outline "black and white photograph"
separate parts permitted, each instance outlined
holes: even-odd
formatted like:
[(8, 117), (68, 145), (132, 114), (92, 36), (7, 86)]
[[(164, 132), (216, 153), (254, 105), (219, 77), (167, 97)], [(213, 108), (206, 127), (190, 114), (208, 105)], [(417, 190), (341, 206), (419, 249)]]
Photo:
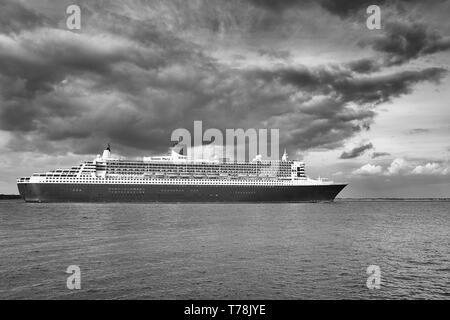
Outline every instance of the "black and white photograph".
[(0, 0), (0, 300), (146, 300), (150, 303), (168, 301), (164, 308), (175, 318), (277, 319), (283, 317), (272, 303), (286, 301), (293, 307), (309, 300), (450, 300), (450, 0), (374, 0)]

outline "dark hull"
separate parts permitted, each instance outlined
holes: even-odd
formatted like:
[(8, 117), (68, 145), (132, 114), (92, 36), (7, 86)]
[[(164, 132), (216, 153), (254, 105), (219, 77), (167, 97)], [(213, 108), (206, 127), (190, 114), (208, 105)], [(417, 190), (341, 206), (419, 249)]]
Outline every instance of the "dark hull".
[(29, 183), (27, 184), (18, 184), (20, 194), (25, 201), (30, 202), (305, 202), (332, 201), (336, 196), (346, 185), (342, 184), (328, 185), (304, 186), (216, 186), (202, 185), (198, 186), (190, 185), (157, 185), (89, 184), (61, 184)]

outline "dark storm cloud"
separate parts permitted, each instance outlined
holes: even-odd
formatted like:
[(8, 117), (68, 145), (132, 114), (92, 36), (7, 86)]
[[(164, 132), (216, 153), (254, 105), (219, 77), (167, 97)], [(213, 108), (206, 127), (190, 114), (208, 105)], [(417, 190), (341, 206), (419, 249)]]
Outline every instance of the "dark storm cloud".
[(290, 68), (286, 68), (268, 71), (266, 70), (258, 70), (254, 72), (255, 76), (266, 81), (277, 81), (283, 84), (295, 86), (296, 88), (317, 94), (331, 94), (344, 103), (378, 104), (389, 101), (393, 98), (410, 92), (413, 84), (423, 81), (439, 81), (448, 71), (441, 68), (429, 68), (418, 71), (406, 71), (383, 75), (369, 77), (363, 76), (355, 76), (346, 69), (334, 67), (330, 68), (321, 68), (311, 69), (303, 67), (298, 69)]
[[(336, 1), (332, 0), (310, 1), (286, 1), (256, 0), (250, 2), (256, 6), (278, 15), (278, 24), (283, 21), (282, 13), (288, 10), (296, 9), (301, 10), (312, 5), (317, 4), (330, 13), (344, 19), (351, 18), (363, 21), (367, 16), (365, 9), (370, 5), (377, 5), (381, 7), (383, 17), (381, 30), (368, 35), (368, 39), (361, 40), (360, 45), (370, 47), (375, 51), (382, 54), (383, 59), (373, 58), (360, 59), (350, 63), (349, 66), (354, 72), (367, 73), (378, 71), (384, 67), (400, 65), (423, 56), (450, 50), (450, 37), (442, 35), (431, 26), (422, 21), (413, 20), (404, 15), (405, 6), (416, 7), (420, 5), (420, 1), (410, 0), (387, 1), (383, 0), (378, 1), (364, 0), (350, 0)], [(444, 1), (436, 0), (432, 4), (438, 4)]]
[[(208, 77), (220, 77), (205, 57), (191, 46), (166, 34), (153, 37), (151, 43), (110, 34), (99, 36), (46, 28), (0, 40), (0, 106), (0, 129), (31, 135), (29, 139), (11, 140), (10, 145), (15, 151), (18, 147), (27, 148), (25, 144), (40, 145), (40, 151), (52, 150), (50, 142), (68, 140), (61, 149), (92, 153), (95, 144), (99, 145), (109, 138), (120, 145), (143, 149), (157, 149), (166, 147), (174, 126), (186, 126), (187, 118), (186, 113), (199, 116), (195, 109), (204, 107), (213, 96), (213, 86), (208, 94), (201, 81), (209, 81)], [(49, 146), (43, 149), (38, 140), (49, 141)], [(143, 33), (135, 32), (134, 37), (140, 37)], [(76, 141), (87, 137), (81, 145)], [(153, 34), (158, 32), (149, 28)], [(122, 34), (130, 31), (125, 29)]]
[(294, 0), (286, 0), (282, 1), (270, 0), (249, 0), (249, 2), (256, 6), (263, 8), (267, 10), (276, 11), (282, 11), (286, 9), (294, 7), (303, 5), (309, 2), (310, 1)]
[[(382, 11), (389, 6), (395, 6), (399, 12), (404, 12), (406, 7), (421, 3), (423, 1), (417, 0), (351, 0), (341, 0), (337, 1), (331, 0), (321, 0), (317, 2), (319, 2), (321, 6), (329, 12), (338, 16), (342, 18), (346, 18), (352, 16), (362, 13), (366, 14), (366, 8), (371, 5), (379, 5)], [(447, 0), (429, 0), (426, 5), (433, 5), (437, 3), (445, 2)], [(360, 15), (364, 17), (366, 15)]]
[(37, 124), (35, 120), (41, 116), (47, 116), (70, 115), (72, 109), (78, 110), (68, 102), (64, 100), (38, 106), (32, 104), (39, 104), (40, 100), (48, 98), (47, 93), (55, 93), (55, 87), (68, 77), (86, 76), (107, 77), (111, 74), (112, 64), (116, 62), (129, 62), (133, 61), (133, 55), (129, 55), (125, 46), (107, 47), (103, 48), (104, 43), (92, 43), (76, 34), (64, 31), (41, 30), (30, 35), (26, 35), (22, 38), (11, 38), (12, 42), (0, 42), (0, 70), (2, 83), (17, 83), (19, 87), (2, 86), (1, 92), (4, 99), (8, 99), (1, 110), (1, 124), (4, 129), (13, 130), (17, 124), (12, 120), (16, 118), (20, 119), (20, 125), (16, 128), (32, 130)]
[[(386, 5), (395, 5), (402, 9), (402, 5), (408, 5), (420, 2), (419, 0), (398, 0), (394, 1), (380, 0), (375, 1), (371, 0), (341, 0), (337, 1), (333, 0), (316, 0), (318, 1), (310, 0), (249, 0), (249, 2), (258, 7), (275, 12), (280, 13), (286, 10), (298, 8), (304, 8), (312, 5), (317, 4), (330, 13), (338, 16), (342, 18), (346, 18), (365, 11), (368, 6), (373, 5), (383, 6)], [(430, 0), (434, 2), (439, 2), (442, 0), (435, 0), (437, 1)]]
[(373, 152), (372, 157), (373, 159), (377, 158), (391, 155), (390, 153), (386, 152)]
[[(36, 31), (34, 41), (30, 46), (29, 38), (15, 39), (15, 52), (27, 47), (26, 56), (11, 54), (11, 47), (5, 47), (1, 52), (0, 72), (5, 83), (17, 83), (17, 88), (6, 85), (2, 88), (4, 101), (0, 114), (0, 125), (3, 130), (30, 133), (33, 137), (27, 142), (38, 145), (35, 140), (48, 140), (52, 151), (55, 141), (68, 140), (63, 146), (77, 153), (93, 152), (95, 147), (107, 140), (117, 145), (119, 150), (129, 148), (163, 150), (168, 146), (171, 131), (178, 127), (191, 128), (193, 120), (204, 120), (205, 126), (226, 129), (232, 122), (235, 127), (261, 127), (262, 123), (283, 129), (282, 143), (289, 147), (306, 149), (319, 146), (334, 147), (340, 145), (342, 141), (369, 126), (376, 113), (364, 104), (377, 104), (410, 91), (413, 84), (420, 81), (438, 80), (444, 70), (428, 69), (369, 78), (354, 76), (350, 70), (340, 66), (312, 68), (303, 67), (266, 70), (232, 70), (216, 64), (211, 60), (188, 50), (189, 46), (177, 51), (160, 46), (132, 45), (122, 38), (99, 38), (62, 31), (53, 32), (54, 47), (48, 48), (47, 35), (50, 30)], [(88, 94), (80, 97), (66, 90), (66, 86), (77, 85), (79, 81)], [(166, 59), (156, 64), (155, 50), (164, 52)], [(301, 92), (304, 98), (292, 98)], [(355, 108), (350, 104), (363, 104)], [(189, 65), (183, 62), (189, 57)], [(315, 100), (318, 95), (325, 98)]]
[(385, 75), (381, 75), (370, 77), (359, 77), (343, 79), (339, 79), (333, 86), (345, 102), (349, 102), (377, 104), (390, 101), (395, 97), (405, 94), (410, 93), (414, 84), (424, 81), (429, 81), (438, 82), (447, 74), (447, 70), (442, 68), (428, 68), (418, 71), (403, 71)]
[(383, 33), (375, 37), (361, 43), (363, 46), (368, 45), (374, 50), (384, 54), (385, 56), (385, 65), (399, 65), (426, 55), (449, 50), (450, 48), (450, 37), (445, 37), (421, 22), (397, 21), (391, 21), (386, 23)]
[[(251, 81), (262, 82), (269, 86), (280, 86), (288, 89), (292, 97), (301, 92), (303, 100), (298, 100), (292, 110), (288, 110), (284, 117), (280, 116), (276, 124), (290, 133), (284, 137), (283, 143), (297, 148), (306, 149), (319, 146), (333, 148), (340, 146), (343, 140), (364, 129), (369, 129), (375, 115), (374, 107), (384, 102), (390, 101), (394, 98), (411, 92), (413, 85), (422, 81), (438, 81), (446, 74), (446, 70), (437, 68), (431, 68), (418, 71), (406, 71), (369, 77), (365, 76), (356, 76), (349, 70), (339, 66), (308, 68), (303, 66), (295, 68), (281, 68), (269, 70), (254, 70), (245, 74)], [(317, 100), (316, 97), (324, 97)]]
[(356, 60), (349, 63), (348, 62), (348, 66), (352, 71), (365, 74), (375, 72), (380, 70), (381, 66), (379, 62), (369, 58), (365, 58), (363, 59)]
[(352, 150), (343, 152), (340, 156), (339, 158), (342, 159), (350, 159), (358, 157), (368, 150), (372, 149), (373, 147), (372, 143), (367, 143), (354, 148)]
[(249, 2), (256, 6), (275, 12), (282, 12), (289, 9), (309, 6), (315, 3), (320, 5), (320, 6), (328, 11), (333, 14), (343, 17), (353, 14), (359, 10), (371, 4), (377, 4), (384, 3), (384, 0), (380, 0), (375, 3), (371, 0), (342, 0), (340, 1), (324, 0), (315, 1), (311, 0), (249, 0)]
[(2, 0), (0, 3), (0, 29), (2, 33), (16, 32), (21, 31), (25, 29), (31, 29), (37, 26), (41, 26), (45, 24), (48, 19), (32, 10), (25, 7), (20, 1), (10, 0)]
[(366, 74), (379, 71), (383, 68), (404, 64), (412, 60), (435, 53), (442, 52), (450, 50), (450, 37), (443, 36), (439, 33), (423, 23), (419, 22), (403, 21), (388, 21), (385, 25), (382, 32), (376, 36), (361, 41), (360, 45), (364, 47), (369, 46), (375, 51), (383, 55), (379, 58), (366, 58), (353, 61), (347, 64), (352, 71), (359, 73)]
[[(399, 71), (385, 75), (369, 76), (363, 74), (377, 70), (374, 61), (358, 61), (348, 64), (313, 67), (289, 64), (265, 69), (249, 66), (239, 69), (221, 63), (208, 54), (208, 49), (178, 36), (176, 31), (144, 19), (132, 18), (112, 9), (102, 16), (102, 8), (95, 2), (84, 22), (91, 29), (77, 33), (36, 24), (10, 35), (11, 26), (1, 30), (0, 45), (0, 129), (11, 132), (13, 136), (8, 145), (13, 150), (35, 150), (52, 153), (58, 152), (95, 153), (108, 141), (121, 153), (138, 154), (143, 150), (162, 151), (169, 147), (171, 130), (182, 127), (191, 130), (194, 120), (204, 120), (204, 128), (281, 128), (281, 145), (290, 149), (333, 148), (341, 146), (343, 141), (370, 127), (376, 114), (375, 106), (411, 91), (416, 83), (427, 81), (438, 81), (445, 73), (445, 69), (431, 68), (415, 71)], [(262, 55), (285, 59), (292, 57), (288, 50), (271, 49), (259, 51)], [(13, 10), (8, 26), (19, 20), (22, 15)]]
[(382, 5), (387, 1), (383, 0), (379, 0), (375, 1), (371, 0), (345, 0), (337, 1), (327, 0), (319, 1), (321, 6), (331, 13), (332, 13), (341, 17), (346, 17), (354, 14), (364, 9), (364, 11), (370, 5)]

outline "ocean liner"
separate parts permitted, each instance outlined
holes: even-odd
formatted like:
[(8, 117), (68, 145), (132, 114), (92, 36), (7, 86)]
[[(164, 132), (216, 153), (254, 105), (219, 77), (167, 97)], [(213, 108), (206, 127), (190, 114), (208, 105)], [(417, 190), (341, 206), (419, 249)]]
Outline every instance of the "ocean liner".
[(281, 160), (264, 160), (259, 156), (252, 160), (243, 162), (222, 160), (191, 160), (172, 149), (170, 154), (166, 156), (145, 157), (141, 160), (132, 160), (118, 159), (111, 156), (111, 149), (109, 144), (102, 155), (98, 155), (93, 161), (87, 161), (67, 169), (58, 169), (42, 173), (35, 173), (31, 176), (17, 179), (18, 189), (23, 199), (28, 202), (303, 202), (332, 201), (346, 185), (334, 183), (325, 179), (311, 179), (305, 173), (305, 162), (289, 160), (285, 151)]

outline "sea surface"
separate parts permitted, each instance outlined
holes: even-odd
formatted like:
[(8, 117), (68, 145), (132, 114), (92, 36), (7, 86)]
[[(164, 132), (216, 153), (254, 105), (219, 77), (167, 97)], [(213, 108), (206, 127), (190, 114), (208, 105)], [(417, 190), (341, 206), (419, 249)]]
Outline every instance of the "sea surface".
[[(35, 204), (9, 200), (0, 202), (0, 299), (446, 299), (450, 299), (450, 201), (351, 201), (339, 200), (333, 203), (274, 204)], [(81, 290), (69, 290), (66, 285), (69, 265), (79, 266), (81, 273)], [(380, 289), (369, 289), (366, 284), (369, 275), (365, 272), (370, 264), (378, 266), (381, 272)]]

